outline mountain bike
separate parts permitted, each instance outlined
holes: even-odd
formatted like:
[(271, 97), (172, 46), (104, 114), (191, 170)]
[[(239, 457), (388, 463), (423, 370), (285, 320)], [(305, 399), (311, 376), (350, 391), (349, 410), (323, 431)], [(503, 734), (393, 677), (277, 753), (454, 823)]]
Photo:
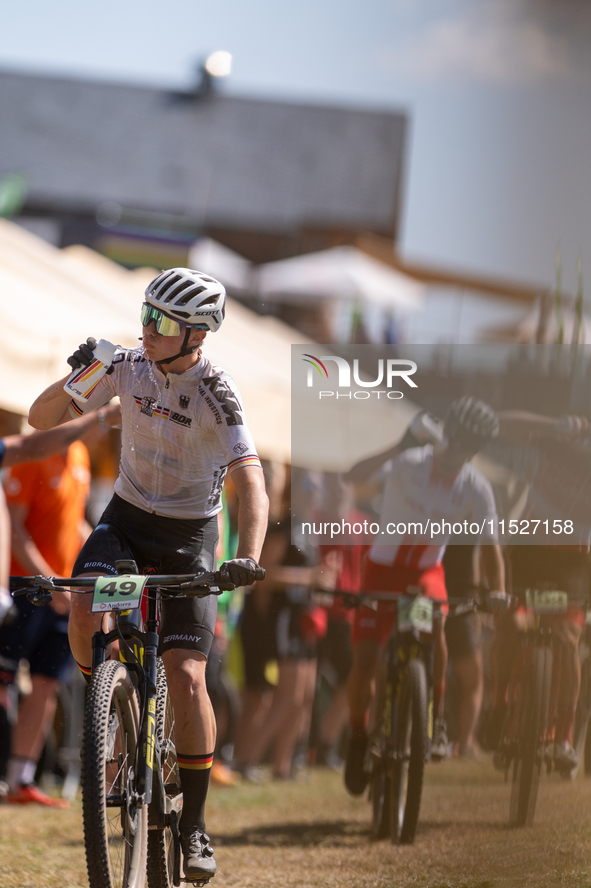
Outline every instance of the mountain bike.
[[(90, 888), (144, 888), (167, 888), (181, 884), (181, 855), (179, 825), (182, 808), (182, 796), (175, 747), (174, 715), (168, 693), (164, 668), (158, 655), (158, 600), (165, 597), (217, 594), (234, 587), (217, 572), (194, 575), (138, 575), (135, 562), (116, 561), (118, 575), (94, 578), (11, 577), (11, 587), (37, 604), (49, 603), (53, 591), (68, 588), (77, 593), (92, 588), (92, 612), (114, 615), (114, 628), (94, 633), (92, 675), (87, 694), (82, 745), (82, 800), (85, 847)], [(119, 659), (106, 659), (109, 645), (119, 646)], [(146, 615), (144, 624), (140, 604), (145, 599)]]
[[(369, 797), (372, 807), (372, 836), (377, 839), (389, 837), (394, 844), (411, 844), (415, 840), (419, 819), (425, 764), (429, 761), (433, 724), (433, 622), (441, 612), (441, 604), (421, 595), (421, 587), (408, 587), (404, 594), (385, 592), (338, 595), (348, 607), (357, 607), (379, 601), (387, 601), (396, 605), (396, 622), (382, 654), (380, 674), (377, 683), (375, 707), (375, 724), (368, 741), (367, 768), (369, 775)], [(449, 603), (455, 614), (463, 614), (486, 608), (484, 592), (477, 588), (471, 598), (452, 599)]]
[(552, 756), (547, 752), (553, 748), (557, 700), (560, 683), (560, 650), (558, 641), (552, 630), (552, 622), (555, 615), (566, 614), (569, 605), (586, 606), (586, 601), (569, 601), (566, 591), (552, 589), (515, 590), (513, 598), (517, 604), (525, 608), (526, 622), (512, 670), (508, 693), (508, 709), (500, 744), (495, 754), (496, 763), (504, 768), (506, 780), (512, 769), (512, 783), (509, 822), (514, 826), (531, 826), (534, 820), (541, 769), (544, 763), (550, 772), (552, 765)]

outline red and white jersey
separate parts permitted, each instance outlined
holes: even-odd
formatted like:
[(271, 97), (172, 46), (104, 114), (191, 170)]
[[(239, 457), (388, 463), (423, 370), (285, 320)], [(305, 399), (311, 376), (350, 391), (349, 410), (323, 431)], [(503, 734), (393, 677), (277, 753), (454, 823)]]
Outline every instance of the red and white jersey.
[(232, 377), (202, 356), (197, 364), (181, 374), (164, 374), (137, 349), (115, 355), (113, 373), (100, 378), (86, 405), (72, 399), (69, 413), (74, 417), (98, 408), (119, 395), (122, 411), (122, 445), (119, 475), (114, 490), (121, 498), (146, 511), (178, 519), (196, 519), (210, 517), (221, 510), (221, 496), (225, 475), (240, 467), (260, 464), (252, 436), (247, 426), (239, 392)]
[[(497, 517), (494, 497), (491, 486), (481, 473), (469, 463), (465, 463), (455, 477), (443, 477), (437, 472), (432, 445), (406, 450), (384, 466), (386, 478), (380, 518), (380, 531), (368, 555), (372, 562), (383, 565), (412, 567), (426, 570), (441, 562), (447, 543), (454, 535), (451, 526), (468, 522), (468, 535), (473, 542), (493, 543), (497, 541)], [(456, 528), (455, 536), (464, 543), (466, 537)]]

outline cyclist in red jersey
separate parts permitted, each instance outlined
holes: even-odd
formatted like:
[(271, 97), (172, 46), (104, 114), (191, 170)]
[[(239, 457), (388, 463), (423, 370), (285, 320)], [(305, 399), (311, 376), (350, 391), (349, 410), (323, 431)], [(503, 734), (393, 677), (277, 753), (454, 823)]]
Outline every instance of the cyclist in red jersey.
[[(386, 451), (357, 463), (344, 478), (355, 483), (365, 480), (385, 464), (387, 473), (380, 522), (381, 532), (396, 523), (396, 529), (403, 523), (437, 520), (451, 524), (469, 519), (478, 523), (482, 531), (475, 540), (482, 544), (483, 564), (491, 590), (504, 597), (504, 567), (500, 548), (496, 540), (496, 509), (490, 484), (468, 461), (498, 432), (498, 417), (487, 404), (475, 398), (466, 396), (452, 403), (446, 412), (443, 440), (433, 445), (420, 446), (425, 439), (425, 426), (419, 414), (401, 441)], [(364, 606), (356, 612), (352, 638), (354, 657), (349, 682), (351, 733), (345, 771), (345, 786), (355, 796), (364, 791), (368, 778), (365, 763), (367, 744), (366, 717), (372, 694), (372, 681), (376, 673), (380, 654), (394, 624), (395, 611), (390, 604), (376, 610)], [(389, 535), (387, 544), (373, 544), (365, 563), (361, 590), (404, 592), (408, 586), (422, 586), (424, 595), (442, 603), (447, 600), (442, 559), (451, 531), (446, 529), (431, 542), (430, 534), (408, 538), (403, 534)], [(434, 623), (434, 727), (431, 758), (438, 760), (447, 755), (447, 739), (443, 713), (444, 686), (447, 657), (443, 617)]]

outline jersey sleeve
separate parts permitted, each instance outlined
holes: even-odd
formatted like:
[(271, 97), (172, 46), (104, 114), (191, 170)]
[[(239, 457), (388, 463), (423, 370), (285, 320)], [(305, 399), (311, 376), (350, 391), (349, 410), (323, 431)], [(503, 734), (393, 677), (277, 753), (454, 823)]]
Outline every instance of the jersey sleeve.
[(83, 401), (72, 398), (68, 407), (69, 414), (72, 419), (80, 417), (102, 407), (118, 394), (118, 385), (119, 373), (117, 363), (113, 363), (114, 369), (113, 374), (105, 374), (98, 382), (92, 391), (88, 399)]
[(239, 468), (251, 466), (262, 467), (252, 435), (247, 425), (241, 397), (235, 382), (230, 375), (216, 369), (212, 374), (202, 378), (199, 388), (199, 392), (207, 409), (203, 410), (202, 423), (216, 433), (230, 474)]

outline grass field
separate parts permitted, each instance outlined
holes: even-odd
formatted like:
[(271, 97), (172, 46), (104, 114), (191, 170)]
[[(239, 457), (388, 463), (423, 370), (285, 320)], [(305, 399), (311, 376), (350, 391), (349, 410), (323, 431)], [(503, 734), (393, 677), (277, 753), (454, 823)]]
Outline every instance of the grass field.
[[(387, 841), (371, 842), (369, 835), (369, 806), (365, 800), (348, 797), (339, 774), (319, 769), (310, 772), (306, 783), (289, 782), (211, 790), (208, 808), (208, 827), (216, 852), (219, 873), (211, 885), (246, 888), (345, 888), (411, 888), (526, 888), (591, 888), (591, 780), (581, 776), (573, 783), (562, 782), (556, 777), (542, 777), (535, 826), (530, 829), (508, 829), (509, 789), (487, 759), (484, 763), (452, 761), (428, 768), (419, 833), (414, 846), (394, 847)], [(70, 811), (0, 806), (0, 888), (84, 888), (86, 881), (79, 801)]]

